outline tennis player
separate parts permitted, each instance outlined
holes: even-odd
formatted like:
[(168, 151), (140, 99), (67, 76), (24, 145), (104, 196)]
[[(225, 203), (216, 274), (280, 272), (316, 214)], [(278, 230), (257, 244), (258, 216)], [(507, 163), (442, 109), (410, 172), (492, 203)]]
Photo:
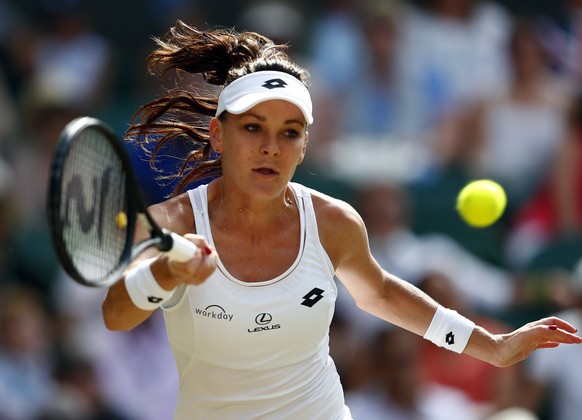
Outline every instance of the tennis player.
[[(190, 239), (200, 248), (191, 260), (180, 264), (152, 251), (135, 262), (120, 281), (109, 289), (103, 304), (104, 321), (110, 330), (130, 330), (161, 307), (180, 377), (179, 397), (175, 411), (175, 419), (243, 418), (282, 419), (352, 419), (345, 405), (341, 382), (329, 352), (328, 334), (337, 295), (334, 274), (343, 283), (360, 308), (392, 324), (400, 326), (454, 352), (465, 353), (498, 366), (507, 366), (525, 359), (536, 349), (581, 342), (574, 327), (558, 318), (539, 319), (505, 335), (494, 335), (453, 311), (443, 307), (409, 283), (383, 270), (371, 255), (365, 227), (358, 213), (348, 204), (290, 181), (306, 153), (313, 116), (307, 71), (291, 61), (283, 47), (256, 33), (221, 30), (200, 31), (179, 21), (158, 43), (148, 60), (150, 70), (163, 74), (171, 70), (202, 75), (209, 85), (218, 86), (219, 97), (199, 93), (200, 89), (176, 88), (141, 108), (126, 137), (152, 143), (160, 150), (177, 138), (194, 144), (194, 151), (179, 168), (182, 177), (173, 197), (150, 208), (159, 224)], [(196, 188), (188, 188), (193, 182), (210, 181)], [(136, 240), (148, 236), (142, 231)]]

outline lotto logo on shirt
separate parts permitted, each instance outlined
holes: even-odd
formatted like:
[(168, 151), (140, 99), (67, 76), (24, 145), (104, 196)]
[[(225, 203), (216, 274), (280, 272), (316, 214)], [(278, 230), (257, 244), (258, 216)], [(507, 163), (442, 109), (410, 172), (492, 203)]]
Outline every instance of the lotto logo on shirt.
[(315, 287), (303, 297), (303, 300), (301, 304), (302, 305), (306, 306), (311, 308), (312, 307), (316, 304), (323, 298), (324, 294), (324, 290)]
[(195, 314), (212, 319), (221, 320), (232, 321), (233, 318), (233, 314), (227, 314), (225, 310), (219, 305), (210, 305), (204, 309), (195, 308)]

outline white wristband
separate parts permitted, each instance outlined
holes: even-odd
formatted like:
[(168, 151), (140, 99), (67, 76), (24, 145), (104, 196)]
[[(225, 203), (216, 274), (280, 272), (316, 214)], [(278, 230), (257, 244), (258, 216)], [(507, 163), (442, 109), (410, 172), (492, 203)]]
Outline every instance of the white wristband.
[(439, 305), (435, 314), (424, 336), (424, 338), (439, 346), (458, 353), (462, 353), (466, 346), (475, 326), (474, 322), (459, 314), (453, 310), (445, 308)]
[(153, 259), (141, 263), (127, 272), (125, 279), (125, 286), (129, 296), (134, 305), (143, 310), (151, 311), (156, 309), (169, 299), (173, 292), (163, 289), (158, 283), (152, 273), (150, 267), (153, 261)]

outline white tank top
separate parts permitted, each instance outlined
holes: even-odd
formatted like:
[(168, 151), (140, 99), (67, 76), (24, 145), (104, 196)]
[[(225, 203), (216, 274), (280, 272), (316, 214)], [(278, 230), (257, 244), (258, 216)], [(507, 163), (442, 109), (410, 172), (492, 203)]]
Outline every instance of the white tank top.
[[(302, 185), (291, 183), (299, 210), (301, 231), (300, 250), (293, 264), (282, 274), (271, 280), (251, 283), (239, 281), (228, 272), (220, 260), (214, 273), (201, 286), (188, 286), (175, 293), (175, 299), (163, 308), (169, 339), (176, 361), (180, 377), (179, 395), (175, 415), (175, 420), (210, 419), (320, 419), (325, 420), (349, 418), (338, 373), (329, 355), (329, 330), (337, 295), (333, 266), (319, 239), (316, 219), (310, 195)], [(208, 215), (207, 189), (205, 185), (188, 191), (194, 212), (197, 233), (203, 235), (214, 246)]]

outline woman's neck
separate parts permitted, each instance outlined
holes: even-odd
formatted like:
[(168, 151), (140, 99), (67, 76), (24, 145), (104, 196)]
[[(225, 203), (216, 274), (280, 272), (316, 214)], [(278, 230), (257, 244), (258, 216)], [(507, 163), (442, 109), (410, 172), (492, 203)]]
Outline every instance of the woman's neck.
[(287, 187), (281, 196), (282, 200), (277, 199), (270, 203), (260, 206), (253, 207), (252, 205), (248, 204), (247, 205), (233, 204), (233, 194), (229, 194), (227, 189), (224, 184), (224, 179), (220, 178), (218, 186), (219, 190), (218, 192), (219, 208), (224, 212), (231, 215), (243, 216), (246, 218), (252, 218), (266, 221), (270, 221), (275, 219), (282, 215), (285, 211), (291, 207), (294, 203), (291, 197), (288, 196)]

